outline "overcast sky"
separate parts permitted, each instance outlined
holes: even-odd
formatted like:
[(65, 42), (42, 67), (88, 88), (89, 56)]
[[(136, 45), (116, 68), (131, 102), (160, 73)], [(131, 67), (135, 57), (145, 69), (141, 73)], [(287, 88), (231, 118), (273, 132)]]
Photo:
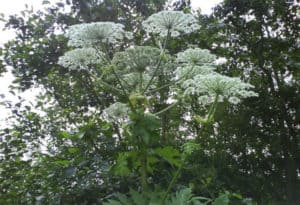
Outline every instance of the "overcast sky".
[[(0, 13), (3, 13), (6, 17), (12, 14), (16, 14), (25, 9), (25, 3), (31, 8), (32, 6), (35, 11), (42, 8), (42, 0), (8, 0), (1, 3), (0, 9)], [(221, 2), (223, 0), (191, 0), (191, 3), (194, 10), (201, 8), (201, 13), (206, 14), (212, 13), (211, 12), (212, 7)], [(8, 100), (15, 101), (16, 98), (8, 92), (8, 86), (10, 85), (13, 78), (11, 73), (7, 73), (3, 75), (5, 76), (0, 77), (0, 95), (4, 94), (6, 96), (4, 100)], [(0, 47), (4, 43), (11, 39), (13, 39), (14, 35), (12, 31), (3, 31), (4, 24), (0, 20)], [(26, 96), (26, 99), (33, 100), (35, 95), (36, 91), (30, 90), (22, 94), (22, 96)], [(0, 124), (9, 113), (9, 110), (4, 110), (3, 107), (0, 107)], [(50, 0), (51, 3), (59, 2), (61, 0)], [(0, 103), (2, 100), (0, 96), (0, 98)], [(1, 123), (0, 126), (1, 128)]]

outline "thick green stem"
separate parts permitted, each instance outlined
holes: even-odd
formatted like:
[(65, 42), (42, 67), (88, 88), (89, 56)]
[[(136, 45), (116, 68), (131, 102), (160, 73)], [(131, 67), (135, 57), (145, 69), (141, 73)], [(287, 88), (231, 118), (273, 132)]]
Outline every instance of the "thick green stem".
[(167, 188), (167, 190), (164, 195), (163, 199), (161, 203), (161, 205), (163, 205), (168, 196), (168, 195), (175, 184), (175, 183), (179, 176), (183, 168), (184, 162), (186, 160), (183, 160), (182, 164), (179, 166), (174, 175), (172, 178), (172, 179)]
[[(140, 179), (140, 184), (142, 188), (143, 193), (144, 192), (148, 190), (148, 184), (147, 164), (148, 154), (147, 143), (144, 142), (143, 136), (139, 135), (135, 135), (134, 140), (132, 143), (133, 147), (134, 145), (137, 153), (137, 159), (140, 165), (138, 172)], [(141, 113), (139, 112), (135, 114), (140, 116), (133, 119), (133, 124), (135, 124), (135, 126), (139, 126), (135, 123), (137, 123), (137, 121), (142, 120), (142, 117), (141, 116), (145, 113)], [(139, 110), (139, 108), (136, 109)], [(135, 129), (137, 128), (132, 128)]]
[(147, 173), (147, 150), (145, 149), (141, 151), (143, 152), (142, 153), (140, 159), (141, 166), (140, 170), (141, 178), (141, 183), (142, 189), (143, 191), (147, 191), (148, 190)]
[(214, 115), (216, 110), (219, 98), (219, 95), (217, 95), (214, 101), (209, 110), (207, 118), (208, 120), (212, 120), (211, 119)]
[(142, 93), (143, 81), (143, 74), (141, 71), (139, 74), (139, 88), (138, 88), (140, 93)]

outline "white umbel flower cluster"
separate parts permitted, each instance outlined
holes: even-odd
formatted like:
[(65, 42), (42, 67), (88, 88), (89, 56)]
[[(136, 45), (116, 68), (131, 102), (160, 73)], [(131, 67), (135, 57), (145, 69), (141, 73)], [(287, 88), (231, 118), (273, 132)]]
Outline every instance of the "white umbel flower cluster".
[(116, 54), (113, 59), (113, 63), (119, 67), (121, 69), (126, 69), (126, 71), (133, 72), (142, 72), (154, 70), (155, 66), (157, 66), (158, 60), (160, 59), (160, 55), (161, 51), (157, 48), (152, 47), (148, 46), (135, 46), (137, 47), (127, 49), (123, 52), (116, 53)]
[(124, 25), (116, 23), (110, 22), (94, 22), (92, 23), (79, 24), (71, 26), (66, 34), (66, 35), (69, 39), (68, 44), (69, 46), (78, 47), (91, 47), (96, 46), (102, 43), (110, 43), (114, 44), (121, 41), (125, 38), (130, 39), (132, 38), (132, 33), (124, 31)]
[(103, 63), (103, 61), (101, 57), (101, 53), (99, 53), (96, 49), (92, 48), (79, 48), (66, 52), (63, 56), (59, 57), (58, 64), (70, 70), (86, 70), (90, 68), (91, 66)]
[(238, 104), (242, 98), (252, 97), (258, 95), (256, 93), (250, 90), (253, 86), (247, 83), (242, 82), (239, 78), (234, 78), (222, 75), (215, 72), (216, 66), (216, 56), (210, 53), (210, 51), (205, 49), (195, 48), (193, 49), (191, 48), (179, 53), (178, 52), (176, 61), (180, 66), (175, 70), (175, 74), (177, 79), (184, 79), (180, 83), (184, 91), (184, 95), (187, 96), (193, 95), (198, 96), (198, 100), (200, 104), (205, 105), (215, 102), (216, 96), (219, 103), (220, 102), (227, 98), (229, 102), (233, 104)]
[(199, 25), (193, 15), (189, 14), (186, 14), (181, 11), (162, 11), (152, 15), (146, 20), (143, 22), (143, 26), (146, 32), (149, 33), (158, 34), (162, 37), (166, 37), (169, 33), (172, 37), (176, 37), (182, 34), (182, 33), (186, 34), (191, 33), (199, 29)]
[(206, 49), (194, 48), (195, 49), (190, 48), (186, 50), (177, 54), (176, 62), (180, 65), (175, 71), (176, 79), (189, 78), (199, 74), (203, 75), (213, 73), (216, 68), (216, 56), (210, 53), (210, 51)]
[(190, 48), (186, 50), (177, 54), (177, 58), (176, 61), (180, 63), (192, 65), (202, 66), (205, 65), (215, 65), (216, 57), (215, 55), (211, 54), (209, 50), (205, 49), (195, 48)]
[(107, 121), (111, 122), (115, 122), (121, 119), (124, 119), (128, 114), (130, 109), (129, 108), (126, 104), (118, 102), (115, 103), (110, 105), (110, 106), (103, 110), (103, 114), (102, 115)]
[(203, 104), (207, 104), (212, 103), (218, 95), (219, 102), (222, 102), (224, 98), (229, 100), (228, 101), (233, 104), (238, 104), (242, 98), (253, 97), (258, 95), (249, 89), (253, 89), (253, 86), (247, 83), (242, 82), (239, 78), (235, 78), (226, 76), (216, 73), (213, 73), (205, 75), (197, 75), (192, 79), (185, 81), (182, 86), (185, 90), (185, 95), (195, 95), (199, 96), (199, 103)]

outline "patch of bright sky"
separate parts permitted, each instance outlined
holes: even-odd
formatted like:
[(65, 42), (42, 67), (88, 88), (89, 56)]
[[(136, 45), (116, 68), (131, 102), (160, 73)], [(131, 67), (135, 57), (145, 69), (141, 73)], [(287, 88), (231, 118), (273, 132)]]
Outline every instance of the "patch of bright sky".
[(193, 9), (201, 9), (201, 13), (204, 14), (208, 14), (212, 13), (212, 8), (214, 7), (221, 2), (223, 1), (221, 0), (191, 0), (191, 5)]
[[(6, 18), (10, 15), (14, 14), (18, 14), (25, 9), (25, 4), (27, 4), (29, 8), (33, 8), (34, 12), (44, 7), (42, 4), (43, 0), (9, 0), (2, 4), (0, 8), (0, 13), (4, 14)], [(0, 102), (4, 100), (7, 101), (16, 102), (17, 98), (8, 92), (9, 91), (9, 87), (14, 79), (12, 74), (9, 71), (0, 77)], [(223, 0), (191, 0), (192, 9), (196, 10), (200, 9), (202, 14), (209, 14), (213, 11), (211, 9)], [(0, 21), (0, 47), (6, 42), (14, 38), (14, 31), (3, 30), (4, 26), (4, 23)], [(37, 92), (34, 88), (19, 95), (25, 98), (28, 102), (30, 101), (34, 101)], [(10, 110), (0, 107), (0, 123), (4, 122), (5, 118), (10, 115)], [(51, 4), (52, 3), (60, 2), (60, 0), (50, 0)], [(5, 95), (4, 99), (1, 98), (1, 95)], [(0, 126), (1, 128), (1, 123)]]

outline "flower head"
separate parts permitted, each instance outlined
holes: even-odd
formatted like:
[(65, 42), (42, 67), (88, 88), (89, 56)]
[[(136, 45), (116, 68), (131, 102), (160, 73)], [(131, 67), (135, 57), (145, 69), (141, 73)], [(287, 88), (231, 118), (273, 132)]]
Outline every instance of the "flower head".
[(163, 37), (167, 37), (168, 33), (173, 37), (178, 37), (181, 33), (185, 33), (187, 34), (199, 29), (199, 25), (193, 15), (189, 14), (186, 14), (181, 11), (162, 11), (152, 15), (146, 20), (143, 23), (143, 27), (145, 28), (146, 32), (151, 33), (158, 34)]
[(136, 46), (138, 47), (130, 48), (126, 49), (124, 52), (120, 52), (115, 55), (113, 59), (113, 63), (117, 65), (119, 68), (119, 70), (125, 70), (131, 72), (138, 72), (151, 71), (157, 64), (158, 60), (160, 57), (160, 50), (156, 48), (147, 46)]
[(123, 40), (124, 38), (128, 38), (128, 39), (132, 38), (132, 34), (129, 32), (124, 31), (124, 26), (121, 24), (110, 22), (95, 22), (93, 23), (79, 24), (71, 26), (66, 34), (66, 35), (69, 39), (68, 45), (76, 47), (92, 47), (101, 43), (116, 43)]
[(204, 75), (208, 74), (213, 73), (216, 68), (217, 67), (206, 65), (200, 66), (188, 65), (184, 65), (179, 67), (173, 72), (175, 73), (175, 77), (176, 79), (191, 78), (199, 74)]
[(206, 49), (194, 48), (195, 49), (190, 48), (186, 50), (177, 54), (177, 58), (176, 60), (177, 62), (191, 65), (196, 65), (200, 66), (207, 65), (215, 65), (216, 56), (210, 53), (210, 51)]
[(241, 98), (253, 97), (258, 95), (249, 89), (253, 88), (253, 86), (247, 83), (242, 82), (239, 78), (234, 78), (215, 73), (204, 75), (196, 75), (194, 78), (184, 82), (183, 85), (186, 91), (185, 92), (186, 95), (196, 94), (201, 97), (199, 99), (200, 103), (205, 104), (211, 103), (218, 95), (220, 102), (225, 98), (229, 100), (230, 103), (235, 104), (239, 103)]
[(66, 52), (63, 56), (59, 57), (58, 64), (71, 70), (84, 70), (89, 69), (92, 65), (102, 64), (103, 62), (101, 58), (101, 54), (94, 49), (92, 48), (78, 48), (73, 50)]

